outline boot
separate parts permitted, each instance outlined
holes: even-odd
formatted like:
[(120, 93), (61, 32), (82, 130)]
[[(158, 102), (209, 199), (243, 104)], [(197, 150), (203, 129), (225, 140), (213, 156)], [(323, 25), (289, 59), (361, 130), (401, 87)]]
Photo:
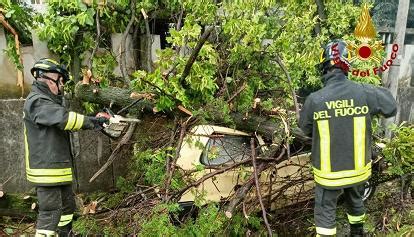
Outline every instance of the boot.
[(362, 237), (364, 236), (364, 232), (363, 225), (362, 223), (358, 224), (350, 224), (350, 236), (353, 237)]
[(40, 229), (36, 229), (35, 237), (57, 237), (56, 233), (55, 231), (45, 230)]
[(68, 237), (73, 236), (72, 229), (72, 222), (70, 222), (70, 223), (64, 226), (62, 226), (58, 227), (57, 232), (59, 237)]

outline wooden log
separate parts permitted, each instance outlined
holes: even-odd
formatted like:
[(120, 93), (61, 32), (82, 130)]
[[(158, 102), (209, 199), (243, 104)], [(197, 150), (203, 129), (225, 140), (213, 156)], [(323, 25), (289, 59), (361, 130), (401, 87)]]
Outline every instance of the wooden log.
[[(135, 102), (137, 99), (131, 98), (132, 90), (115, 87), (101, 88), (94, 85), (87, 85), (79, 83), (75, 86), (75, 96), (79, 99), (83, 101), (100, 104), (108, 107), (111, 106), (115, 106), (121, 108), (123, 108)], [(142, 100), (135, 104), (131, 109), (131, 111), (139, 112), (141, 111), (152, 112), (153, 104), (146, 100)]]
[[(136, 99), (131, 98), (132, 90), (114, 87), (100, 88), (94, 85), (78, 83), (75, 88), (75, 95), (78, 99), (107, 106), (111, 105), (123, 108), (133, 103), (137, 104), (131, 107), (131, 112), (136, 112), (153, 113), (154, 104), (147, 100), (143, 100), (136, 102)], [(248, 114), (248, 115), (236, 112), (232, 112), (230, 115), (237, 129), (259, 134), (265, 138), (273, 141), (273, 143), (280, 144), (285, 137), (284, 125), (280, 118), (274, 117), (261, 116), (253, 114)], [(212, 107), (214, 106), (209, 106), (204, 109), (209, 115), (208, 120), (215, 124), (218, 124), (226, 126), (225, 120), (221, 113), (217, 113), (223, 108)]]

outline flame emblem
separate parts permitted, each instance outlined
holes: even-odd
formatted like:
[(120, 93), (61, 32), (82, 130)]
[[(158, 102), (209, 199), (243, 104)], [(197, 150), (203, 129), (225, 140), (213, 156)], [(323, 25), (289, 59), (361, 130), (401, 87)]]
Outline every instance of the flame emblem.
[(354, 31), (355, 36), (360, 42), (358, 45), (353, 42), (348, 42), (348, 49), (350, 53), (350, 59), (349, 57), (350, 62), (351, 62), (358, 58), (365, 61), (371, 59), (380, 64), (381, 59), (373, 54), (377, 51), (382, 50), (383, 46), (381, 41), (374, 41), (371, 46), (370, 41), (375, 40), (376, 36), (376, 30), (370, 15), (369, 10), (368, 4), (365, 3), (363, 6), (362, 11), (360, 16), (356, 27)]
[(357, 25), (355, 29), (354, 34), (358, 39), (364, 42), (368, 41), (375, 38), (376, 36), (376, 31), (373, 22), (369, 13), (368, 5), (365, 3), (363, 7), (362, 12), (358, 21)]

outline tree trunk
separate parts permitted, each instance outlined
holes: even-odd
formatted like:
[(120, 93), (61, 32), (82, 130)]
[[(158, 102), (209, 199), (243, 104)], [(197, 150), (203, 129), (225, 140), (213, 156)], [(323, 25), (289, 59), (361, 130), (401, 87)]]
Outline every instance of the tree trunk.
[[(271, 118), (263, 116), (260, 116), (253, 114), (246, 115), (241, 113), (233, 112), (230, 115), (237, 129), (245, 131), (254, 132), (261, 135), (265, 138), (273, 141), (273, 143), (280, 144), (285, 137), (284, 126), (282, 121), (277, 118)], [(109, 107), (110, 103), (114, 107), (123, 108), (137, 101), (134, 99), (130, 98), (132, 90), (114, 87), (101, 88), (91, 85), (86, 85), (78, 83), (75, 88), (75, 96), (79, 99), (85, 101), (104, 105)], [(146, 100), (141, 100), (131, 107), (130, 112), (134, 113), (141, 112), (152, 113), (154, 105), (150, 102)], [(221, 114), (214, 111), (218, 111), (222, 108), (210, 107), (206, 108), (206, 112), (212, 116), (208, 119), (216, 124), (226, 124)], [(118, 111), (114, 110), (115, 114)]]
[[(89, 102), (103, 105), (107, 107), (114, 107), (123, 108), (133, 103), (137, 100), (130, 97), (132, 90), (115, 87), (101, 88), (91, 85), (87, 85), (78, 83), (75, 88), (75, 96), (80, 100)], [(141, 100), (134, 106), (130, 109), (130, 112), (134, 112), (136, 113), (144, 110), (147, 112), (152, 112), (153, 104), (145, 100)]]

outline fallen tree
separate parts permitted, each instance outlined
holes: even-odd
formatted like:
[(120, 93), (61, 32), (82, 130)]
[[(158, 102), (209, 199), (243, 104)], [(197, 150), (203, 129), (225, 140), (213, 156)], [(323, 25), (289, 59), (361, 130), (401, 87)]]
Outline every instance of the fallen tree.
[[(95, 85), (93, 85), (78, 83), (75, 88), (75, 96), (80, 100), (103, 105), (108, 107), (111, 106), (117, 107), (120, 109), (131, 106), (128, 111), (137, 116), (143, 113), (154, 113), (154, 103), (144, 98), (145, 98), (145, 93), (133, 93), (132, 90), (115, 87), (100, 88)], [(267, 139), (280, 145), (281, 138), (285, 137), (286, 130), (282, 121), (281, 117), (269, 117), (252, 114), (244, 114), (236, 112), (232, 112), (229, 114), (236, 129), (259, 134), (263, 136)], [(226, 123), (220, 113), (214, 113), (222, 108), (207, 105), (205, 112), (209, 114), (210, 124), (226, 124)], [(179, 108), (176, 108), (176, 112), (178, 112)]]
[[(114, 162), (123, 147), (132, 147), (128, 176), (118, 178), (116, 192), (94, 200), (86, 200), (84, 204), (94, 211), (86, 211), (84, 221), (88, 221), (88, 213), (95, 213), (94, 219), (102, 226), (111, 225), (116, 229), (121, 229), (120, 223), (124, 223), (130, 233), (137, 231), (141, 234), (154, 233), (161, 235), (175, 235), (160, 229), (171, 225), (168, 213), (177, 211), (176, 205), (184, 193), (193, 192), (206, 183), (214, 183), (217, 177), (233, 172), (239, 181), (231, 195), (223, 198), (226, 205), (225, 209), (203, 208), (212, 219), (208, 221), (208, 227), (218, 227), (217, 233), (226, 228), (219, 224), (238, 220), (238, 214), (243, 212), (245, 222), (260, 209), (269, 235), (272, 231), (271, 223), (267, 222), (267, 209), (292, 192), (302, 196), (310, 195), (302, 192), (309, 177), (305, 174), (309, 167), (305, 164), (282, 163), (303, 149), (306, 138), (293, 130), (298, 117), (299, 104), (296, 92), (298, 87), (317, 84), (315, 66), (319, 59), (319, 46), (328, 35), (319, 28), (319, 36), (314, 34), (316, 8), (306, 3), (281, 3), (272, 1), (237, 3), (226, 1), (219, 4), (214, 1), (206, 1), (201, 4), (195, 1), (153, 3), (134, 1), (125, 1), (118, 3), (81, 4), (68, 6), (57, 1), (50, 1), (51, 12), (44, 17), (52, 23), (42, 31), (43, 36), (51, 36), (48, 43), (56, 53), (65, 55), (79, 69), (81, 59), (76, 56), (93, 49), (88, 65), (83, 71), (91, 70), (98, 83), (91, 83), (94, 78), (87, 73), (82, 82), (76, 82), (74, 93), (77, 99), (110, 108), (116, 113), (141, 118), (149, 124), (162, 117), (166, 123), (134, 134), (132, 128), (125, 134), (102, 169)], [(242, 160), (234, 160), (218, 165), (204, 165), (185, 170), (178, 162), (186, 136), (190, 135), (193, 127), (202, 124), (218, 125), (232, 128), (262, 137), (250, 143), (251, 153)], [(167, 39), (168, 47), (157, 52), (157, 60), (152, 62), (151, 43), (151, 26), (160, 15), (171, 27)], [(141, 55), (134, 55), (135, 72), (128, 75), (130, 66), (126, 59), (126, 40), (132, 31), (134, 44), (139, 35), (145, 35), (146, 43), (136, 53), (143, 51)], [(97, 53), (108, 33), (122, 33), (121, 47), (113, 52)], [(70, 24), (69, 30), (60, 34), (46, 32), (53, 30), (59, 32), (60, 21), (54, 17), (57, 12), (65, 12), (71, 9), (74, 24)], [(116, 78), (113, 73), (116, 63), (112, 59), (121, 54), (120, 69), (123, 78)], [(86, 40), (81, 44), (71, 36), (79, 35), (103, 41), (91, 44)], [(278, 173), (278, 168), (294, 167), (296, 171), (286, 177)], [(198, 235), (213, 234), (214, 230), (197, 225)], [(253, 151), (265, 145), (269, 150), (259, 155)], [(330, 17), (343, 16), (347, 11), (327, 13)], [(195, 201), (199, 207), (204, 195), (198, 195)], [(293, 136), (299, 145), (292, 145)], [(115, 18), (115, 12), (123, 17)], [(298, 202), (304, 199), (298, 198), (292, 201)], [(133, 146), (127, 146), (133, 141)]]

